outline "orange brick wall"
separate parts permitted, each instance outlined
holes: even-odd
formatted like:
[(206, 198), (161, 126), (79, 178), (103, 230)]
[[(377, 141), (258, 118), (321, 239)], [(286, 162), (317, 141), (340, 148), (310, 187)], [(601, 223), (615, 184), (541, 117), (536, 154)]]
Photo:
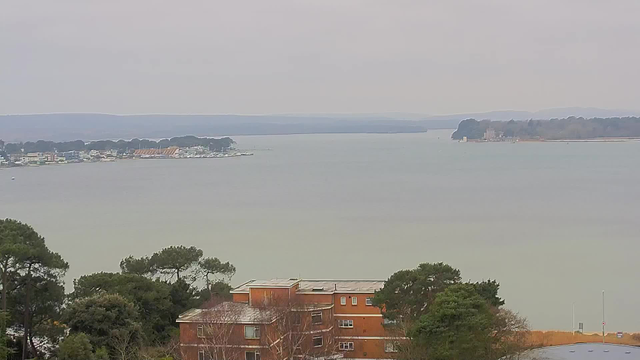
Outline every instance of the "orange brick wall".
[[(197, 336), (197, 331), (198, 323), (180, 323), (180, 338), (181, 344), (186, 344), (191, 345), (198, 344), (207, 344), (204, 339)], [(229, 342), (230, 345), (241, 345), (256, 346), (265, 345), (258, 339), (245, 339), (244, 334), (244, 328), (245, 324), (238, 324), (233, 326)], [(251, 325), (254, 326), (259, 326), (261, 334), (266, 334), (268, 325)]]
[(290, 288), (250, 288), (250, 294), (249, 299), (252, 306), (261, 306), (278, 303), (287, 303), (290, 299)]
[(301, 294), (297, 294), (296, 299), (302, 303), (307, 304), (333, 304), (333, 296), (330, 294), (320, 294), (306, 293)]
[(339, 320), (353, 320), (354, 326), (353, 328), (338, 328), (337, 332), (338, 336), (372, 336), (379, 337), (386, 336), (386, 332), (382, 324), (383, 318), (381, 317), (369, 317), (347, 316), (335, 316), (336, 327)]
[(248, 303), (249, 301), (249, 294), (247, 293), (234, 293), (233, 296), (233, 302), (241, 302)]
[(393, 358), (397, 355), (394, 353), (386, 353), (384, 350), (384, 345), (385, 341), (382, 339), (336, 339), (337, 342), (354, 342), (354, 351), (347, 351), (343, 353), (345, 358), (358, 358), (381, 359), (386, 359)]
[[(343, 314), (353, 313), (354, 314), (379, 314), (381, 313), (379, 308), (371, 305), (366, 305), (366, 297), (373, 297), (373, 294), (335, 294), (334, 297), (336, 313)], [(342, 296), (346, 298), (346, 305), (341, 305), (340, 301)], [(357, 296), (357, 305), (352, 305), (352, 298)]]

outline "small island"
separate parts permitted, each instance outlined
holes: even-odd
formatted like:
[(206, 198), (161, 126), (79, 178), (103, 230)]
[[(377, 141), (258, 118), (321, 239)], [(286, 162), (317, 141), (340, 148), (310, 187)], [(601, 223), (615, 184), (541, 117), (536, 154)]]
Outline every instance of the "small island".
[(240, 152), (234, 148), (235, 141), (228, 137), (218, 139), (214, 138), (187, 136), (181, 136), (157, 141), (147, 139), (119, 140), (103, 140), (87, 142), (80, 140), (64, 142), (57, 142), (40, 140), (33, 142), (5, 143), (0, 139), (0, 167), (60, 164), (87, 162), (110, 162), (119, 159), (174, 159), (197, 158), (222, 158), (252, 155), (252, 153)]
[(635, 139), (640, 138), (640, 117), (608, 118), (593, 118), (589, 119), (570, 117), (563, 119), (516, 121), (499, 121), (467, 119), (460, 122), (457, 129), (452, 135), (452, 139), (464, 141), (513, 141), (526, 140), (549, 141), (565, 141), (569, 140), (578, 141), (617, 139)]

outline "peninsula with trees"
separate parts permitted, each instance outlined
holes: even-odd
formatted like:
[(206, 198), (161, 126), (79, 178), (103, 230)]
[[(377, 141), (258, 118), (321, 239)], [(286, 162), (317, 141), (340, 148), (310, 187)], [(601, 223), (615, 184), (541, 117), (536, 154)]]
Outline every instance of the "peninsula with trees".
[(474, 140), (497, 141), (524, 140), (580, 140), (627, 139), (640, 138), (640, 117), (629, 117), (595, 118), (568, 117), (563, 119), (516, 121), (499, 121), (467, 119), (460, 122), (457, 129), (452, 135), (453, 140)]
[(113, 161), (117, 159), (178, 158), (213, 158), (252, 155), (248, 153), (238, 152), (234, 147), (235, 141), (228, 137), (218, 138), (183, 136), (158, 141), (146, 139), (120, 140), (103, 140), (87, 142), (81, 140), (58, 142), (40, 140), (33, 142), (5, 143), (0, 139), (0, 166), (20, 166), (58, 164), (101, 161), (106, 162)]

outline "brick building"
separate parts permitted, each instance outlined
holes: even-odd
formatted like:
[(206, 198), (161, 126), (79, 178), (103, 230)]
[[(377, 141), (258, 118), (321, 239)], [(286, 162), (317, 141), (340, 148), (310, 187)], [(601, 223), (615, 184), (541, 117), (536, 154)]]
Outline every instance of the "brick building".
[(296, 358), (318, 358), (383, 359), (394, 358), (398, 343), (402, 338), (386, 324), (379, 308), (371, 304), (373, 293), (384, 285), (384, 281), (362, 280), (317, 280), (278, 279), (265, 281), (251, 280), (232, 290), (233, 301), (224, 302), (207, 309), (192, 309), (179, 316), (181, 351), (185, 360), (278, 360)]

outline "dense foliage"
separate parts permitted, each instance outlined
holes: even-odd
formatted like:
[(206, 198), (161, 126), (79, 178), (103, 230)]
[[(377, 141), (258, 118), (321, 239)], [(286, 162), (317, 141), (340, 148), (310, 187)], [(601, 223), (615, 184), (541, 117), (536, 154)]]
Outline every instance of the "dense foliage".
[(105, 347), (112, 351), (116, 351), (118, 337), (122, 334), (128, 338), (128, 347), (139, 348), (142, 344), (143, 335), (140, 322), (140, 315), (134, 304), (118, 294), (99, 294), (91, 297), (79, 300), (71, 303), (65, 313), (65, 322), (68, 326), (71, 334), (84, 333), (89, 337), (91, 344), (97, 347)]
[(102, 272), (83, 276), (74, 281), (74, 292), (69, 295), (70, 300), (84, 299), (101, 293), (114, 294), (119, 294), (136, 306), (137, 312), (145, 320), (142, 324), (142, 329), (146, 340), (151, 343), (161, 343), (169, 340), (171, 336), (176, 330), (175, 320), (183, 309), (175, 307), (171, 296), (172, 284), (157, 280), (153, 280), (139, 275)]
[(507, 359), (522, 352), (525, 347), (523, 334), (527, 333), (526, 321), (501, 307), (505, 302), (498, 296), (499, 284), (492, 280), (474, 283), (465, 283), (461, 281), (460, 271), (444, 263), (424, 263), (414, 269), (398, 271), (386, 281), (384, 287), (375, 294), (373, 303), (383, 309), (383, 315), (395, 325), (390, 325), (401, 333), (397, 335), (409, 339), (398, 344), (401, 359), (448, 360), (472, 359), (485, 360)]
[[(0, 275), (2, 290), (2, 311), (0, 315), (0, 359), (23, 359), (55, 354), (57, 347), (58, 358), (100, 360), (137, 358), (141, 351), (152, 352), (162, 358), (172, 355), (178, 330), (176, 319), (183, 311), (200, 306), (212, 297), (229, 299), (231, 288), (227, 282), (235, 272), (234, 266), (217, 258), (204, 258), (202, 250), (193, 247), (173, 246), (161, 250), (148, 257), (136, 258), (128, 257), (121, 262), (122, 273), (101, 272), (82, 276), (74, 281), (74, 292), (65, 296), (62, 278), (69, 265), (60, 256), (47, 248), (43, 237), (29, 226), (14, 220), (0, 220)], [(9, 327), (13, 332), (24, 333), (20, 338), (6, 336)]]
[(81, 333), (69, 335), (60, 345), (58, 352), (58, 360), (94, 360), (93, 348), (89, 339), (85, 334)]
[(65, 142), (56, 142), (40, 140), (34, 142), (8, 143), (4, 145), (4, 150), (9, 154), (31, 153), (38, 152), (56, 152), (102, 150), (116, 150), (124, 152), (140, 149), (166, 148), (171, 146), (184, 147), (204, 146), (208, 148), (212, 151), (226, 151), (235, 143), (231, 138), (227, 137), (218, 139), (212, 138), (203, 138), (192, 136), (182, 136), (158, 141), (143, 139), (134, 139), (129, 141), (123, 140), (114, 141), (110, 140), (103, 140), (86, 143), (82, 140), (78, 140)]
[[(45, 337), (55, 333), (55, 322), (59, 315), (64, 299), (64, 293), (62, 287), (62, 278), (69, 266), (60, 255), (48, 249), (43, 238), (31, 226), (14, 220), (0, 220), (0, 273), (2, 288), (2, 312), (0, 330), (4, 336), (8, 327), (17, 327), (22, 329), (22, 359), (26, 358), (28, 354), (37, 355), (41, 351), (36, 347), (34, 339), (37, 335)], [(6, 337), (2, 340), (7, 341)]]
[(640, 137), (640, 118), (636, 117), (616, 118), (595, 118), (589, 119), (570, 117), (563, 119), (519, 121), (512, 120), (507, 122), (485, 120), (479, 121), (472, 119), (463, 120), (458, 126), (457, 130), (452, 134), (452, 138), (458, 140), (466, 136), (469, 139), (482, 139), (487, 129), (493, 129), (498, 133), (502, 133), (505, 138), (559, 140), (570, 140), (605, 138), (623, 138)]

